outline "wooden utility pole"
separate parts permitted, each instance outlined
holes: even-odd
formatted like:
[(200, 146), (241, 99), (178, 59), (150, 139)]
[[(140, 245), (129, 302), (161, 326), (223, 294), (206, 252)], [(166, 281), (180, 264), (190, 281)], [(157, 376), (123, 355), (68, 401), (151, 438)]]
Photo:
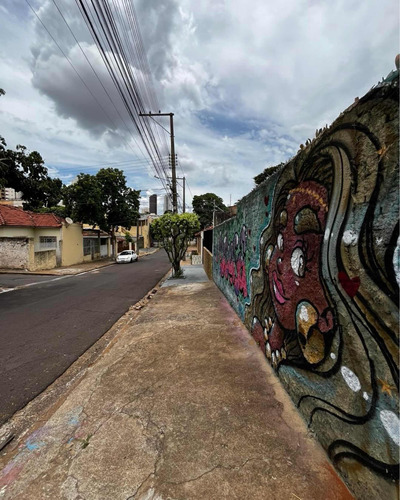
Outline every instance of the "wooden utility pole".
[(174, 130), (173, 119), (174, 113), (154, 113), (148, 112), (150, 113), (139, 113), (139, 116), (143, 117), (144, 116), (150, 117), (157, 116), (170, 116), (170, 127), (171, 149), (171, 158), (172, 180), (172, 187), (171, 185), (172, 195), (173, 213), (178, 213), (177, 204), (177, 197), (176, 174), (176, 159), (175, 155), (174, 134)]
[(185, 213), (185, 182), (186, 178), (185, 177), (179, 178), (181, 177), (176, 177), (177, 180), (182, 180), (183, 182), (183, 204), (182, 213)]
[(174, 114), (170, 112), (170, 124), (171, 146), (171, 157), (172, 179), (172, 184), (173, 206), (173, 213), (178, 213), (177, 202), (177, 197), (176, 174), (176, 164), (174, 140), (174, 133), (173, 118)]
[(185, 209), (185, 175), (183, 178), (183, 212), (184, 214), (186, 210)]

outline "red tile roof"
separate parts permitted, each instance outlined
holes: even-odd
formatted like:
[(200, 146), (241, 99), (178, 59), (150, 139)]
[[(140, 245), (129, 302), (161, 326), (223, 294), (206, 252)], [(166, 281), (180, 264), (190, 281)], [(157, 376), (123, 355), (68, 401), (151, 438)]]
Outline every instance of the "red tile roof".
[(4, 205), (0, 205), (0, 226), (14, 226), (37, 227), (51, 227), (58, 228), (62, 226), (63, 219), (60, 217), (52, 213), (41, 214), (23, 210), (22, 208)]

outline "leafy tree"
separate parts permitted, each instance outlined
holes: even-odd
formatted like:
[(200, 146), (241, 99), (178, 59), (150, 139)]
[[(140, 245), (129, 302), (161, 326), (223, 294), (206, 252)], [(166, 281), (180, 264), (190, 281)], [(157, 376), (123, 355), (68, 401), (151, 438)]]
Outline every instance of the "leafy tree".
[(131, 227), (138, 217), (140, 191), (134, 190), (126, 186), (126, 178), (121, 170), (114, 168), (103, 168), (95, 175), (99, 183), (102, 197), (102, 204), (104, 215), (103, 229), (108, 231), (110, 227), (118, 226)]
[(73, 220), (80, 221), (93, 225), (104, 226), (104, 216), (102, 208), (102, 196), (101, 189), (96, 176), (82, 173), (77, 176), (76, 182), (63, 188), (63, 202), (67, 213)]
[(23, 193), (22, 198), (24, 202), (24, 209), (29, 210), (38, 210), (38, 208), (56, 206), (61, 199), (62, 183), (60, 179), (49, 177), (47, 168), (45, 167), (43, 159), (37, 151), (27, 152), (27, 148), (21, 145), (17, 145), (16, 150), (7, 149), (7, 145), (4, 138), (0, 137), (0, 187), (10, 187)]
[(202, 228), (212, 225), (213, 221), (213, 214), (214, 210), (226, 212), (228, 211), (227, 207), (224, 204), (222, 198), (221, 198), (213, 193), (208, 193), (201, 195), (195, 195), (192, 202), (193, 210), (197, 215), (199, 219)]
[(70, 215), (66, 210), (65, 206), (64, 206), (56, 205), (58, 206), (42, 207), (35, 210), (36, 213), (52, 213), (64, 218), (70, 216)]
[(125, 241), (128, 243), (132, 243), (133, 241), (133, 239), (131, 235), (127, 230), (125, 233)]
[(0, 136), (0, 188), (7, 187), (11, 187), (19, 191), (22, 185), (23, 177), (22, 172), (18, 168), (16, 164), (15, 157), (15, 152), (9, 149), (7, 149), (7, 145), (4, 138)]
[(254, 180), (256, 184), (257, 185), (261, 184), (261, 183), (283, 167), (285, 163), (281, 163), (275, 166), (268, 167), (261, 173), (254, 177)]
[(176, 214), (170, 214), (168, 213), (154, 220), (151, 225), (151, 231), (157, 241), (159, 241), (166, 251), (172, 265), (174, 277), (181, 277), (183, 273), (180, 266), (180, 262), (184, 256), (190, 241), (194, 235), (200, 228), (200, 224), (197, 215), (192, 213)]
[(74, 219), (98, 226), (112, 235), (113, 252), (115, 255), (115, 226), (131, 227), (138, 218), (139, 200), (140, 191), (134, 190), (126, 186), (126, 178), (120, 169), (106, 168), (98, 171), (97, 175), (79, 174), (76, 182), (64, 189), (64, 204), (69, 215)]

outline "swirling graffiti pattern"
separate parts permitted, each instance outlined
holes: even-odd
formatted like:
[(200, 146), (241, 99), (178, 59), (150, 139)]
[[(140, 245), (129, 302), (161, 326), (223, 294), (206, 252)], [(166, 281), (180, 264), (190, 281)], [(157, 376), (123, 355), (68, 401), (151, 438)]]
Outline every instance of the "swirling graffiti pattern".
[[(275, 369), (286, 388), (340, 469), (349, 472), (349, 463), (358, 463), (376, 472), (384, 484), (398, 478), (399, 432), (398, 322), (399, 276), (398, 127), (398, 97), (396, 84), (369, 92), (357, 105), (338, 119), (330, 129), (288, 163), (285, 168), (247, 197), (239, 207), (237, 219), (215, 229), (214, 279), (241, 315), (255, 340)], [(229, 291), (231, 285), (241, 297), (235, 304)], [(257, 211), (264, 214), (250, 222), (248, 214)], [(240, 224), (243, 228), (239, 234), (236, 229)], [(358, 480), (364, 476), (358, 470)]]

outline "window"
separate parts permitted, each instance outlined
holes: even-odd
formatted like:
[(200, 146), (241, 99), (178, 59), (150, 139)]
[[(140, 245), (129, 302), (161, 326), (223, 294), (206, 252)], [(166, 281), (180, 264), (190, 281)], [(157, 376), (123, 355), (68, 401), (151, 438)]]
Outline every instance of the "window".
[(84, 249), (83, 247), (84, 253), (84, 255), (90, 255), (91, 253), (91, 240), (89, 239), (84, 239), (83, 244), (84, 242)]
[(84, 256), (93, 254), (98, 253), (100, 253), (100, 246), (97, 238), (84, 238), (83, 243), (84, 243), (83, 248), (84, 252)]
[(40, 236), (39, 239), (39, 250), (55, 250), (57, 247), (57, 240), (56, 236)]

